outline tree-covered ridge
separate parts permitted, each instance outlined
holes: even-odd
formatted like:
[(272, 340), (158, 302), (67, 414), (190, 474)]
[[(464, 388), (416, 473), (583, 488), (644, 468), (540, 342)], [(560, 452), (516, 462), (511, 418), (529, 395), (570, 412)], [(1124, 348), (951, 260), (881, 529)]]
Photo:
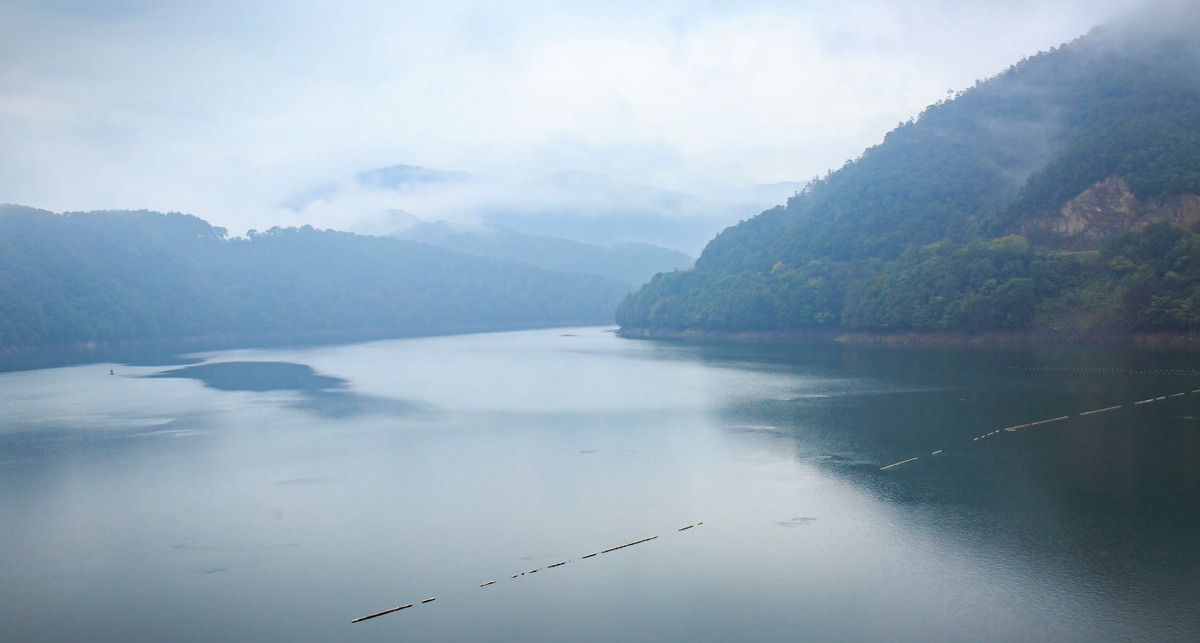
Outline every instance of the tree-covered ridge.
[(837, 327), (849, 331), (967, 331), (1036, 329), (1071, 335), (1119, 331), (1193, 331), (1200, 321), (1200, 230), (1184, 231), (1163, 222), (1106, 238), (1100, 252), (1075, 254), (1030, 245), (1020, 236), (959, 244), (946, 240), (908, 250), (895, 261), (856, 266), (813, 262), (796, 270), (780, 263), (770, 272), (708, 275), (696, 270), (660, 275), (636, 294), (626, 298), (618, 309), (618, 321), (625, 328), (721, 331), (789, 331)]
[(626, 290), (620, 283), (598, 277), (560, 273), (433, 248), (415, 242), (304, 228), (277, 228), (243, 238), (229, 238), (225, 231), (189, 214), (145, 212), (97, 212), (57, 214), (18, 206), (0, 206), (0, 348), (36, 345), (132, 339), (360, 332), (380, 333), (425, 332), (546, 325), (611, 322), (613, 309)]
[(1110, 282), (1116, 303), (1113, 308), (1121, 314), (1123, 322), (1131, 328), (1142, 330), (1167, 329), (1191, 331), (1200, 319), (1200, 230), (1182, 231), (1165, 224), (1154, 224), (1143, 231), (1122, 233), (1108, 238), (1100, 252), (1099, 263), (1102, 278)]
[[(1200, 8), (1186, 5), (1169, 29), (1153, 18), (1109, 25), (1069, 44), (1021, 61), (1002, 73), (929, 107), (916, 119), (900, 125), (860, 157), (816, 180), (785, 204), (728, 229), (709, 242), (693, 270), (661, 276), (627, 299), (619, 309), (618, 322), (625, 328), (721, 330), (795, 330), (824, 327), (852, 329), (974, 330), (1105, 324), (1126, 329), (1171, 329), (1191, 286), (1168, 287), (1166, 274), (1140, 291), (1098, 263), (1099, 256), (1065, 254), (1011, 237), (1052, 216), (1093, 184), (1120, 176), (1136, 198), (1146, 200), (1200, 193)], [(1133, 293), (1116, 300), (1098, 291), (1105, 287), (1146, 294), (1138, 311)], [(1104, 315), (1099, 302), (1121, 307), (1122, 315)], [(1092, 312), (1071, 323), (1069, 310)]]
[(1018, 329), (1030, 326), (1040, 305), (1080, 282), (1083, 264), (1077, 255), (1053, 254), (1033, 248), (1020, 238), (1007, 238), (989, 242), (973, 242), (965, 246), (946, 241), (908, 250), (899, 260), (889, 263), (873, 278), (853, 284), (843, 311), (843, 325), (850, 329), (950, 330)]

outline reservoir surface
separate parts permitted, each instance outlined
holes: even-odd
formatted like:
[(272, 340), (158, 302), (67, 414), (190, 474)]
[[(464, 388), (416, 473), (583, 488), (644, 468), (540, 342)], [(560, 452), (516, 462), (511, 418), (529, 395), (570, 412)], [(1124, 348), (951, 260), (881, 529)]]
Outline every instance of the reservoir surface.
[(1200, 640), (1200, 352), (1081, 348), (983, 350), (693, 344), (620, 339), (607, 327), (390, 340), (334, 346), (231, 350), (39, 368), (31, 361), (0, 375), (0, 634), (4, 641), (725, 641)]

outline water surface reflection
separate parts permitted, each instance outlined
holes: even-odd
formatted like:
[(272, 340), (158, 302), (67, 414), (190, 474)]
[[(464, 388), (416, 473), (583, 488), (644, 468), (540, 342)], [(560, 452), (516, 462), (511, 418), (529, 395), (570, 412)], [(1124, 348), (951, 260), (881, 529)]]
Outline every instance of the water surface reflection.
[(293, 391), (302, 395), (301, 399), (293, 403), (294, 407), (329, 417), (348, 417), (370, 413), (402, 414), (415, 412), (418, 408), (414, 404), (395, 399), (359, 394), (352, 391), (347, 380), (318, 374), (312, 367), (305, 364), (268, 361), (230, 361), (201, 363), (148, 375), (154, 378), (185, 378), (198, 380), (208, 387), (221, 391), (247, 391), (252, 392)]
[[(871, 350), (833, 346), (799, 348), (684, 345), (620, 340), (602, 328), (383, 341), (342, 346), (213, 352), (170, 366), (99, 364), (0, 374), (0, 582), (0, 616), (10, 640), (564, 640), (997, 640), (1194, 639), (1200, 636), (1198, 550), (1200, 396), (1187, 395), (1132, 407), (1133, 401), (1200, 388), (1186, 355), (1136, 352)], [(997, 428), (1068, 414), (1071, 419), (978, 442), (972, 438)], [(354, 625), (351, 619), (409, 602), (415, 607)], [(659, 538), (591, 558), (588, 554), (653, 536)], [(1080, 411), (1129, 404), (1118, 412), (1079, 417)], [(881, 467), (917, 455), (918, 460), (884, 472)]]

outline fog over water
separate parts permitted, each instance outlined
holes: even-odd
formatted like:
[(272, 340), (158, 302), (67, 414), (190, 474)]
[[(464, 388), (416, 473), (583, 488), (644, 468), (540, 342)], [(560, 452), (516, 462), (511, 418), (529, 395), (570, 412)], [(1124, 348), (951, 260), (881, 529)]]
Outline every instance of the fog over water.
[[(678, 640), (1194, 640), (1200, 633), (1200, 549), (1194, 536), (1200, 524), (1200, 377), (1191, 354), (1117, 351), (903, 351), (832, 346), (800, 348), (685, 345), (618, 339), (609, 329), (591, 328), (410, 339), (308, 348), (216, 351), (153, 367), (105, 363), (0, 373), (0, 616), (7, 640)], [(409, 603), (413, 607), (358, 623), (351, 620)]]

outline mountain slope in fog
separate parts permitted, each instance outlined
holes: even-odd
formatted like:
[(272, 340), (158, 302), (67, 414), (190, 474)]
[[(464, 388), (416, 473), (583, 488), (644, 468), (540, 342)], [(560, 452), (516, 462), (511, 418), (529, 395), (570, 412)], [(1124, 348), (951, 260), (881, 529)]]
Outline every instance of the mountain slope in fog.
[(690, 268), (694, 262), (693, 258), (681, 252), (649, 244), (628, 242), (604, 246), (582, 243), (559, 237), (524, 235), (499, 225), (462, 226), (444, 222), (425, 222), (409, 215), (403, 222), (398, 220), (404, 213), (393, 213), (400, 228), (392, 236), (477, 256), (509, 260), (557, 271), (603, 276), (625, 282), (631, 290), (659, 273)]
[(232, 337), (428, 333), (536, 326), (611, 323), (614, 306), (629, 289), (618, 281), (593, 276), (567, 274), (453, 252), (410, 241), (304, 228), (275, 228), (243, 238), (227, 238), (225, 231), (189, 214), (121, 211), (56, 214), (31, 208), (0, 205), (0, 348), (122, 340), (221, 336)]
[[(1164, 265), (1137, 248), (1156, 247), (1161, 255), (1188, 256), (1181, 248), (1196, 241), (1187, 228), (1200, 219), (1200, 10), (1191, 3), (1167, 3), (1105, 26), (1069, 44), (1032, 57), (901, 124), (880, 143), (780, 206), (724, 231), (707, 245), (694, 270), (662, 276), (625, 301), (617, 317), (625, 329), (788, 330), (811, 328), (956, 330), (1017, 329), (1176, 329), (1189, 326), (1193, 300), (1200, 313), (1200, 271), (1190, 264)], [(1058, 250), (1088, 250), (1099, 254), (1065, 255)]]

